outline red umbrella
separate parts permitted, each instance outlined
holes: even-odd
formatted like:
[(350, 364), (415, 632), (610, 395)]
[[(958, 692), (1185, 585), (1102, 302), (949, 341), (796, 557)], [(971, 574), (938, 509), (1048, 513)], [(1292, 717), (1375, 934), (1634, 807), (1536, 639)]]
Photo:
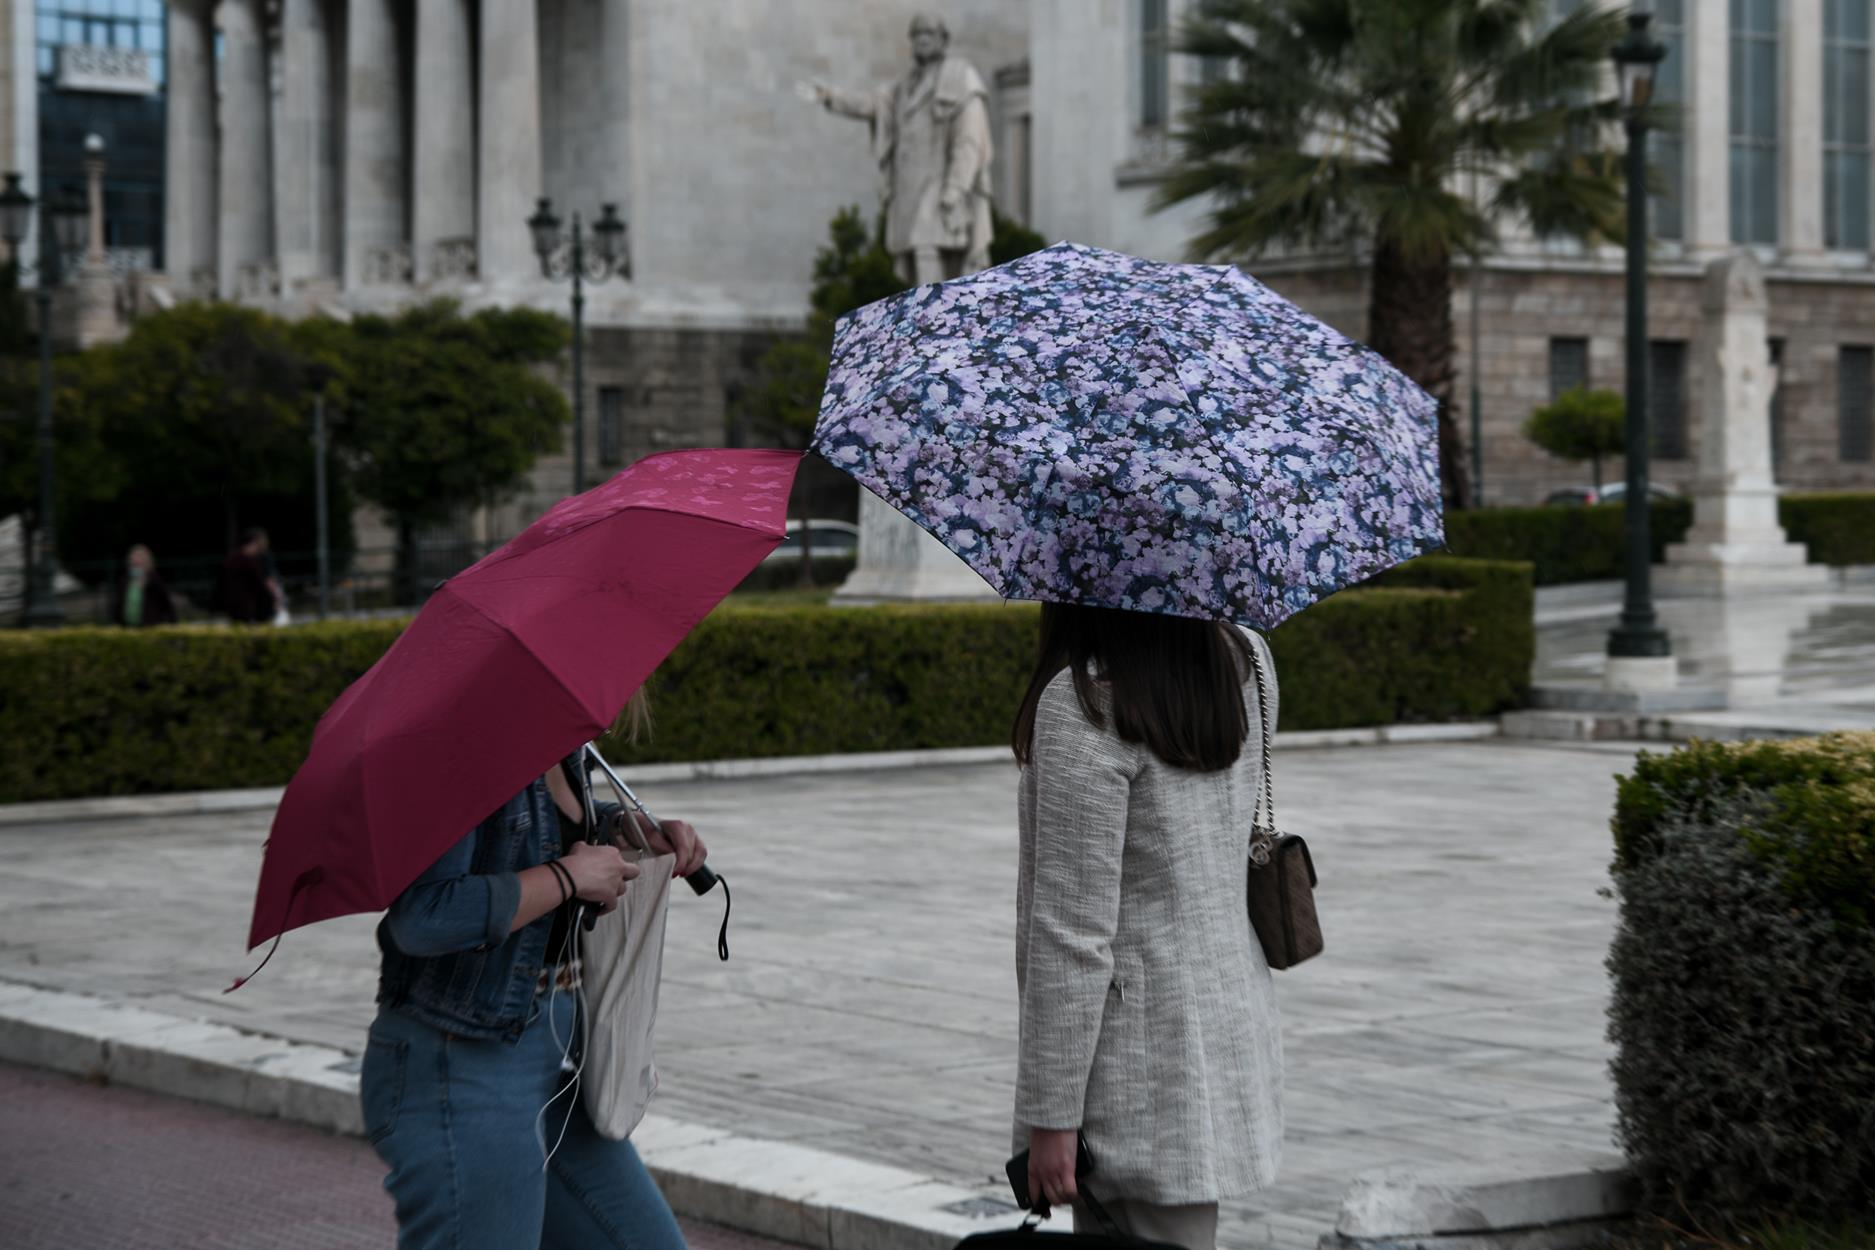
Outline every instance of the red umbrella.
[(605, 731), (652, 670), (784, 537), (786, 505), (800, 457), (791, 451), (695, 450), (648, 456), (594, 489), (561, 502), (517, 538), (440, 587), (390, 649), (330, 706), (315, 730), (310, 753), (287, 788), (268, 839), (249, 936), (250, 948), (290, 929), (343, 914), (381, 910), (448, 848), (552, 763)]

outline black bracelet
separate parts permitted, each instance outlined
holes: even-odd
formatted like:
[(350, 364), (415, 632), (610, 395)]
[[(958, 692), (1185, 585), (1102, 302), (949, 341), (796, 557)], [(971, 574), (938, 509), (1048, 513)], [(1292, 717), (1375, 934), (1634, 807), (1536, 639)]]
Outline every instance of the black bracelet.
[(569, 870), (557, 860), (549, 860), (544, 863), (553, 873), (562, 891), (562, 898), (556, 906), (565, 904), (576, 892)]

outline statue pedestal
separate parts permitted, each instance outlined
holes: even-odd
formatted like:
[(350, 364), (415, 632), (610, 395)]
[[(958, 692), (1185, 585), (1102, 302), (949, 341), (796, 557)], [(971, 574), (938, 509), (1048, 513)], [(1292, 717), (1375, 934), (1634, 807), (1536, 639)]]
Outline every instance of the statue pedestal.
[(999, 597), (988, 584), (939, 541), (865, 489), (860, 490), (858, 560), (854, 571), (832, 596), (833, 602), (851, 606), (900, 601), (999, 601)]
[(1702, 408), (1700, 470), (1695, 486), (1694, 523), (1683, 541), (1667, 547), (1665, 566), (1656, 572), (1655, 587), (1660, 595), (1723, 595), (1823, 589), (1829, 579), (1826, 567), (1808, 564), (1806, 548), (1788, 541), (1777, 517), (1777, 490), (1771, 475), (1770, 398), (1776, 382), (1766, 346), (1766, 297), (1760, 264), (1747, 252), (1738, 252), (1709, 264), (1702, 294), (1702, 323), (1697, 344)]

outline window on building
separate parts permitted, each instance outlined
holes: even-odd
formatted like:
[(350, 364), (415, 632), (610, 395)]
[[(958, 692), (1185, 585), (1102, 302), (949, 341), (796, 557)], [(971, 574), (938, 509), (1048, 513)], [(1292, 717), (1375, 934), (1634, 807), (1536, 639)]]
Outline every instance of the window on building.
[[(1648, 133), (1650, 160), (1660, 184), (1660, 191), (1651, 198), (1653, 234), (1662, 240), (1684, 239), (1683, 206), (1684, 167), (1682, 129), (1656, 128)], [(1652, 0), (1652, 31), (1666, 49), (1666, 55), (1656, 70), (1655, 99), (1663, 108), (1680, 109), (1685, 102), (1685, 0)]]
[(1550, 340), (1549, 350), (1550, 390), (1552, 400), (1568, 390), (1589, 384), (1589, 341), (1585, 338), (1558, 337)]
[(1170, 112), (1170, 30), (1169, 0), (1138, 0), (1140, 16), (1139, 63), (1139, 126), (1146, 130), (1161, 130), (1167, 125)]
[(1867, 346), (1842, 346), (1839, 355), (1839, 456), (1844, 462), (1869, 462), (1875, 441), (1871, 411), (1872, 387), (1875, 383), (1875, 349)]
[(1773, 479), (1779, 475), (1783, 461), (1785, 380), (1783, 371), (1786, 341), (1780, 337), (1767, 338), (1767, 352), (1772, 366), (1774, 383), (1769, 406), (1769, 421)]
[(1870, 0), (1825, 0), (1823, 86), (1824, 156), (1824, 245), (1834, 248), (1863, 251), (1869, 248), (1870, 206)]
[(1730, 0), (1730, 201), (1732, 241), (1741, 243), (1776, 244), (1779, 237), (1779, 6), (1776, 0)]
[(1670, 460), (1684, 459), (1687, 455), (1687, 343), (1679, 340), (1653, 340), (1649, 344), (1648, 406), (1653, 457)]
[(37, 0), (35, 11), (36, 69), (41, 78), (52, 79), (57, 75), (57, 48), (63, 44), (140, 49), (149, 53), (151, 77), (160, 85), (164, 77), (164, 0)]
[(616, 386), (603, 386), (598, 389), (598, 419), (597, 426), (599, 463), (606, 467), (617, 467), (623, 465), (624, 447), (624, 389)]

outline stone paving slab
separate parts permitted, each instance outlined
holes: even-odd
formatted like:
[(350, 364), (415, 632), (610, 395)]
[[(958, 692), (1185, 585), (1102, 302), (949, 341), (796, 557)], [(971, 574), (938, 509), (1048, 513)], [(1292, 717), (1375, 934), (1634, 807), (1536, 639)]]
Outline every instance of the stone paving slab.
[[(1631, 743), (1532, 744), (1498, 740), (1286, 752), (1277, 761), (1282, 823), (1310, 837), (1320, 869), (1329, 954), (1278, 979), (1289, 1068), (1288, 1158), (1278, 1186), (1226, 1210), (1222, 1243), (1232, 1247), (1310, 1247), (1332, 1224), (1347, 1181), (1364, 1168), (1404, 1162), (1479, 1162), (1560, 1148), (1607, 1149), (1611, 1121), (1601, 1029), (1612, 904), (1602, 897), (1614, 776), (1632, 757)], [(1015, 769), (1005, 763), (812, 776), (646, 783), (647, 803), (699, 824), (736, 893), (729, 964), (714, 958), (719, 899), (678, 895), (671, 911), (660, 1027), (660, 1117), (917, 1173), (938, 1184), (992, 1194), (1006, 1153), (1015, 1041), (1013, 930)], [(218, 992), (253, 962), (240, 948), (268, 814), (248, 810), (0, 827), (0, 978), (97, 995), (157, 1011), (356, 1052), (371, 1016), (376, 964), (369, 917), (351, 917), (290, 934), (271, 965), (238, 994)]]

